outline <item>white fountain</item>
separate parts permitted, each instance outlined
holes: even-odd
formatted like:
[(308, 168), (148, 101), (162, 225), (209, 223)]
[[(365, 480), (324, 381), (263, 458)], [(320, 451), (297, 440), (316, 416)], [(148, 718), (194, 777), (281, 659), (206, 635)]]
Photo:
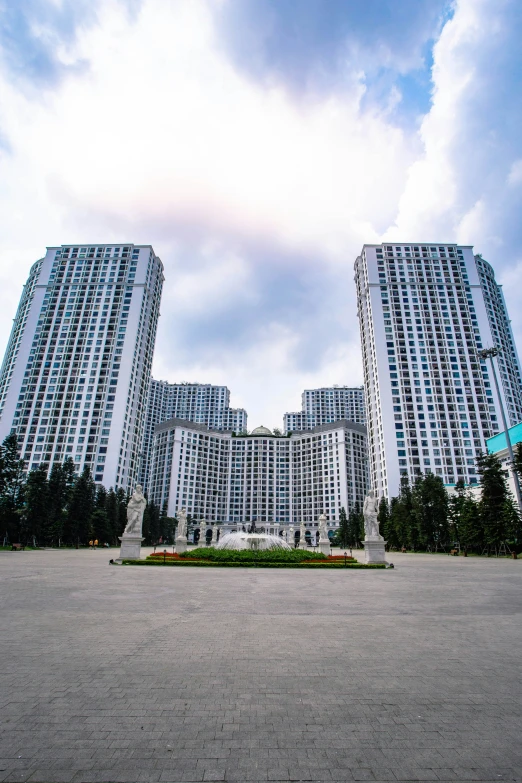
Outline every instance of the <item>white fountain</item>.
[(256, 532), (256, 526), (253, 522), (248, 531), (240, 531), (228, 533), (223, 536), (216, 545), (216, 549), (243, 550), (253, 550), (251, 551), (278, 549), (290, 550), (291, 548), (287, 542), (281, 537), (276, 535)]

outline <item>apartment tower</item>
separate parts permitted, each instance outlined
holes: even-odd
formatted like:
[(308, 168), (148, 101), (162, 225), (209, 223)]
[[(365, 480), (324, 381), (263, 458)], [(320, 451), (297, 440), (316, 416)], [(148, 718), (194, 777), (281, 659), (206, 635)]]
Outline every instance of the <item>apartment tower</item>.
[(488, 364), (476, 354), (480, 349), (496, 345), (502, 352), (500, 367), (502, 400), (513, 423), (520, 418), (522, 399), (520, 367), (501, 290), (495, 280), (491, 266), (474, 254), (472, 246), (395, 244), (365, 245), (354, 265), (363, 358), (371, 484), (379, 495), (397, 496), (403, 475), (412, 480), (420, 473), (433, 472), (450, 485), (461, 479), (470, 484), (477, 483), (476, 454), (486, 449), (486, 439), (500, 431), (499, 402)]
[(51, 246), (44, 257), (33, 265), (21, 298), (0, 374), (0, 439), (15, 431), (26, 471), (71, 457), (78, 473), (88, 465), (97, 483), (131, 490), (137, 480), (139, 456), (163, 282), (163, 265), (150, 246), (120, 245)]
[(245, 410), (230, 408), (230, 392), (227, 387), (196, 383), (171, 383), (151, 379), (147, 403), (140, 472), (140, 480), (146, 491), (149, 485), (151, 453), (155, 426), (170, 419), (179, 419), (205, 425), (211, 430), (242, 432), (247, 430), (247, 414)]
[(310, 430), (317, 426), (345, 419), (360, 424), (366, 424), (364, 396), (364, 387), (353, 387), (334, 385), (336, 386), (309, 390), (305, 390), (302, 394), (302, 411), (284, 413), (284, 433)]

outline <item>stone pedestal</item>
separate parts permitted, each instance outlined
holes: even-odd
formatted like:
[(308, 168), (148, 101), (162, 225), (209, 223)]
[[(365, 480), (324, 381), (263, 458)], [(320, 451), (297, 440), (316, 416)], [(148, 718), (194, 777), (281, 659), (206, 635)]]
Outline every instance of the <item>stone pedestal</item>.
[(385, 547), (386, 541), (381, 537), (378, 539), (367, 539), (363, 542), (365, 553), (365, 563), (379, 563), (381, 564), (386, 562), (385, 553)]
[(319, 544), (319, 550), (324, 556), (328, 557), (331, 553), (331, 547), (330, 540), (328, 539), (320, 539)]
[(180, 536), (175, 539), (175, 553), (180, 554), (186, 551), (187, 549), (187, 537), (185, 536)]
[(120, 563), (124, 559), (140, 559), (142, 541), (145, 540), (140, 535), (126, 534), (124, 533), (122, 537), (119, 537), (121, 544), (119, 557), (115, 560)]

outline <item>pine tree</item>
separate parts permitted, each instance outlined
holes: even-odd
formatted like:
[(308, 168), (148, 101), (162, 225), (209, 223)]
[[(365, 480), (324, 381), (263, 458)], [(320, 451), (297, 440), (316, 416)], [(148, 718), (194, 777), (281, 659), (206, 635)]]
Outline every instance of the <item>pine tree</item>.
[(113, 545), (117, 545), (118, 541), (117, 538), (119, 531), (119, 506), (117, 496), (112, 486), (107, 493), (106, 504), (106, 511), (110, 532), (109, 542)]
[(511, 523), (509, 509), (512, 500), (507, 483), (507, 474), (500, 461), (496, 455), (482, 453), (477, 458), (478, 471), (481, 477), (481, 488), (480, 513), (484, 535), (484, 543), (486, 547), (495, 549), (506, 540)]
[(460, 541), (460, 532), (461, 518), (466, 502), (466, 489), (464, 480), (461, 477), (457, 482), (454, 488), (455, 492), (448, 500), (448, 512), (449, 534), (451, 543), (455, 544)]
[(387, 540), (389, 549), (391, 550), (400, 548), (399, 537), (397, 531), (399, 526), (400, 504), (398, 497), (392, 497), (389, 506), (389, 513), (387, 525), (383, 531), (383, 537)]
[[(413, 522), (415, 533), (415, 544), (423, 548), (436, 549), (447, 544), (449, 539), (448, 512), (448, 495), (441, 478), (431, 473), (427, 473), (417, 479), (412, 492), (413, 516)], [(414, 537), (410, 532), (410, 541), (414, 542)]]
[(63, 536), (63, 532), (66, 521), (68, 505), (71, 498), (72, 489), (76, 479), (73, 461), (67, 457), (63, 464), (54, 463), (49, 476), (49, 510), (47, 530), (45, 531), (44, 536), (46, 543), (59, 545)]
[(153, 545), (159, 543), (160, 535), (160, 510), (158, 506), (151, 501), (148, 502), (149, 512), (149, 521), (148, 538), (150, 545)]
[(49, 489), (46, 466), (41, 466), (29, 472), (24, 486), (23, 495), (24, 503), (21, 517), (22, 523), (22, 530), (21, 537), (23, 542), (31, 542), (42, 543), (42, 538), (48, 527), (49, 505)]
[(174, 518), (168, 516), (168, 508), (167, 501), (165, 501), (160, 514), (160, 535), (162, 538), (163, 542), (174, 543), (174, 532), (176, 521)]
[(388, 503), (386, 497), (382, 496), (379, 503), (378, 517), (379, 529), (380, 533), (385, 539), (388, 543), (388, 531), (390, 518), (389, 517), (389, 508)]
[(459, 518), (459, 537), (458, 539), (461, 549), (473, 551), (482, 552), (484, 547), (484, 532), (480, 510), (480, 505), (468, 491), (465, 495)]
[(365, 539), (364, 517), (362, 509), (358, 501), (356, 501), (354, 505), (353, 516), (353, 520), (355, 539), (354, 544), (357, 545)]
[(72, 544), (77, 546), (81, 543), (86, 543), (92, 535), (91, 524), (91, 517), (94, 509), (95, 495), (95, 485), (89, 467), (85, 466), (83, 472), (77, 479), (73, 488), (64, 531), (64, 538)]
[(118, 506), (116, 537), (121, 537), (127, 524), (127, 505), (130, 497), (122, 488), (118, 488), (115, 493)]
[(21, 517), (23, 505), (24, 461), (19, 459), (17, 437), (13, 432), (5, 438), (0, 448), (0, 529), (2, 536), (15, 543), (20, 542), (22, 533), (21, 526)]
[(520, 483), (522, 483), (522, 442), (520, 442), (515, 445), (514, 450), (513, 470), (514, 469), (518, 475)]
[(418, 530), (414, 515), (412, 491), (407, 475), (401, 478), (399, 501), (396, 508), (396, 531), (400, 547), (409, 548), (415, 550), (418, 544)]
[(337, 533), (338, 534), (339, 546), (344, 548), (351, 545), (350, 538), (350, 528), (347, 517), (346, 512), (344, 507), (341, 507), (339, 515), (339, 527)]
[(99, 486), (96, 490), (93, 513), (90, 520), (90, 526), (93, 538), (101, 543), (108, 542), (112, 536), (112, 529), (107, 512), (107, 492), (103, 486)]

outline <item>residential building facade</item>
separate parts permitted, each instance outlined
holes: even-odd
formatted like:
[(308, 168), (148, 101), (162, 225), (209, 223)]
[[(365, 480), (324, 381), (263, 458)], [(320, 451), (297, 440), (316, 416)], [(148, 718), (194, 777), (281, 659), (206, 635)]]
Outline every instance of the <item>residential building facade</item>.
[(152, 453), (149, 497), (160, 506), (167, 505), (169, 515), (174, 516), (183, 507), (194, 519), (203, 519), (212, 524), (236, 527), (254, 522), (265, 529), (288, 529), (290, 525), (298, 526), (302, 521), (310, 527), (316, 526), (320, 514), (324, 512), (332, 529), (337, 528), (341, 507), (348, 513), (357, 503), (362, 506), (368, 487), (366, 431), (364, 426), (345, 420), (317, 427), (310, 431), (285, 436), (274, 436), (267, 428), (259, 427), (247, 436), (238, 436), (228, 432), (211, 431), (208, 427), (177, 419), (156, 426)]
[[(477, 483), (475, 456), (486, 448), (486, 440), (500, 430), (499, 400), (486, 361), (478, 357), (477, 350), (497, 344), (509, 359), (503, 378), (503, 403), (511, 395), (511, 413), (516, 418), (520, 396), (519, 365), (503, 300), (490, 266), (475, 257), (471, 246), (388, 243), (380, 245), (365, 245), (354, 265), (364, 372), (371, 485), (379, 495), (397, 496), (402, 476), (413, 480), (418, 473), (433, 472), (449, 485), (461, 478), (468, 483)], [(491, 325), (496, 322), (500, 326), (494, 334)]]
[(89, 466), (97, 483), (131, 490), (137, 481), (139, 456), (163, 282), (163, 264), (149, 245), (120, 244), (49, 247), (44, 257), (33, 265), (21, 298), (0, 374), (0, 440), (15, 431), (26, 471), (71, 457), (78, 473)]
[(247, 412), (243, 409), (230, 408), (230, 392), (227, 387), (196, 383), (171, 383), (152, 379), (150, 384), (146, 412), (140, 471), (140, 481), (147, 492), (150, 475), (150, 463), (155, 426), (173, 418), (205, 425), (211, 430), (223, 431), (228, 430), (239, 433), (246, 431), (247, 425)]
[(284, 413), (284, 433), (310, 430), (317, 426), (345, 419), (361, 424), (366, 424), (364, 392), (363, 387), (335, 386), (310, 390), (305, 390), (302, 394), (302, 411)]

